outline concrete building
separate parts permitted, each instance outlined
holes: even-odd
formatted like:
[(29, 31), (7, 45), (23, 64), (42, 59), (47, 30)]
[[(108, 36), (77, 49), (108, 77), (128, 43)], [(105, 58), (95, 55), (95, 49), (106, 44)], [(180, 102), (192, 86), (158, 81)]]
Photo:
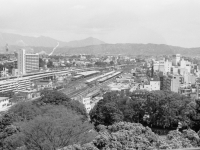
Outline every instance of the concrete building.
[(23, 77), (25, 78), (19, 78), (8, 80), (4, 80), (0, 81), (0, 93), (9, 92), (9, 91), (18, 92), (20, 90), (24, 90), (29, 89), (31, 84), (29, 78), (27, 77), (28, 78)]
[(179, 54), (175, 54), (177, 55), (173, 55), (172, 58), (172, 65), (176, 66), (179, 65), (181, 59), (181, 55)]
[(151, 91), (151, 85), (140, 84), (139, 87), (140, 90), (144, 90)]
[(91, 109), (91, 98), (89, 97), (84, 98), (82, 99), (82, 103), (83, 103), (86, 109), (87, 113), (89, 113)]
[(172, 62), (167, 59), (165, 62), (165, 67), (164, 65), (165, 69), (165, 73), (170, 73), (172, 65)]
[(158, 79), (151, 79), (150, 81), (151, 91), (158, 90), (160, 90), (160, 80)]
[(160, 90), (172, 91), (171, 90), (171, 79), (167, 76), (160, 76)]
[(154, 61), (153, 65), (154, 71), (160, 71), (164, 72), (164, 61)]
[(172, 75), (169, 75), (170, 80), (171, 78), (171, 91), (176, 92), (178, 93), (179, 91), (180, 86), (183, 84), (184, 84), (184, 80), (183, 76), (176, 74), (178, 75), (175, 75), (171, 74)]
[(7, 68), (3, 68), (2, 72), (1, 70), (0, 73), (0, 77), (7, 77), (8, 75), (8, 69)]
[(20, 49), (22, 50), (19, 50), (18, 55), (18, 62), (17, 66), (18, 68), (19, 74), (23, 75), (29, 73), (39, 71), (39, 54), (35, 54), (27, 53), (26, 52), (24, 49)]
[(3, 111), (5, 111), (11, 103), (10, 104), (10, 100), (9, 97), (0, 97), (0, 112)]
[(186, 73), (185, 75), (184, 73), (184, 82), (186, 85), (191, 84), (189, 85), (194, 84), (195, 84), (196, 80), (197, 77), (194, 75), (190, 73)]
[(17, 97), (20, 97), (21, 101), (22, 99), (25, 100), (30, 100), (35, 99), (40, 97), (40, 92), (34, 89), (35, 90), (22, 90), (18, 92)]
[(12, 76), (18, 76), (19, 74), (18, 69), (14, 68), (12, 70)]
[(163, 59), (163, 60), (158, 61), (154, 61), (153, 68), (154, 66), (154, 71), (159, 71), (164, 73), (165, 74), (166, 74), (171, 71), (172, 64), (173, 63), (168, 60)]
[(171, 69), (170, 73), (173, 74), (179, 74), (180, 73), (179, 70), (180, 67), (178, 66), (172, 66)]
[(51, 80), (39, 80), (41, 81), (36, 81), (35, 84), (35, 88), (36, 86), (37, 90), (42, 90), (46, 88), (49, 89), (53, 89), (53, 84)]

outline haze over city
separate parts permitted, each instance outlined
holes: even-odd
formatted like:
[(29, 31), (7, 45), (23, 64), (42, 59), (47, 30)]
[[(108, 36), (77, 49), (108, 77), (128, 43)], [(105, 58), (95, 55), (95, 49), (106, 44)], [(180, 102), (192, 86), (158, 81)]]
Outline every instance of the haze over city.
[(144, 0), (140, 1), (132, 0), (77, 0), (70, 0), (66, 1), (62, 0), (20, 0), (16, 1), (8, 0), (0, 0), (1, 5), (0, 10), (0, 32), (13, 33), (30, 36), (47, 36), (59, 40), (68, 42), (68, 41), (84, 39), (90, 37), (95, 37), (107, 43), (144, 43), (165, 44), (184, 47), (200, 47), (199, 36), (200, 38), (200, 20), (199, 16), (200, 12), (200, 1), (196, 0), (168, 0), (164, 1), (156, 0)]
[(170, 150), (187, 150), (200, 149), (200, 37), (200, 0), (194, 0), (0, 0), (0, 150)]

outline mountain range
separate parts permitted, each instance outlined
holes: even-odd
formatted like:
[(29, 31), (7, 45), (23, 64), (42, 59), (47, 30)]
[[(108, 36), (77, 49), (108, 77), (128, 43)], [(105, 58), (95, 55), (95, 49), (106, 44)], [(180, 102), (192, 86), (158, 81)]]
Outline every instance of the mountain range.
[(38, 47), (55, 47), (59, 42), (59, 47), (64, 47), (62, 46), (71, 47), (81, 47), (91, 45), (95, 45), (104, 44), (106, 43), (95, 38), (91, 37), (81, 40), (72, 41), (68, 42), (65, 42), (53, 39), (53, 38), (43, 36), (37, 37), (24, 36), (16, 34), (8, 33), (0, 33), (0, 45), (1, 47), (7, 45), (5, 44), (18, 46), (25, 47), (29, 46)]
[(79, 40), (67, 42), (56, 40), (52, 38), (43, 36), (37, 37), (24, 36), (16, 34), (6, 33), (0, 33), (0, 51), (1, 53), (5, 53), (5, 45), (8, 44), (9, 51), (11, 52), (19, 50), (21, 48), (29, 49), (33, 49), (36, 53), (47, 53), (47, 54), (51, 53), (54, 47), (58, 46), (55, 51), (56, 54), (109, 54), (142, 55), (170, 55), (179, 53), (180, 54), (188, 56), (196, 56), (200, 55), (200, 47), (194, 48), (185, 48), (181, 47), (162, 44), (143, 44), (127, 43), (109, 44), (104, 42), (98, 39), (91, 37), (81, 40)]

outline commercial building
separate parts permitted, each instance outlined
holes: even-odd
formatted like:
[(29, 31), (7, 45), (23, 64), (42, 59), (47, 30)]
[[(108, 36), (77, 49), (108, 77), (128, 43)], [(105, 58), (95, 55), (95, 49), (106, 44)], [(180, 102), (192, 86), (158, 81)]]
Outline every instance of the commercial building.
[(18, 63), (17, 65), (19, 74), (23, 75), (28, 73), (35, 72), (39, 70), (39, 54), (28, 53), (27, 54), (25, 49), (20, 49), (18, 53)]

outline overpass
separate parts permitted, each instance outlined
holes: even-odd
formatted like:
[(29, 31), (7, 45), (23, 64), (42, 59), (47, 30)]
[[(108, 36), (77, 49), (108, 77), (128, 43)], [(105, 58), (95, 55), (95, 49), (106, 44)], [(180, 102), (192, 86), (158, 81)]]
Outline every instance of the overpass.
[(38, 80), (38, 79), (51, 77), (58, 76), (58, 75), (65, 76), (73, 72), (80, 72), (83, 70), (79, 69), (75, 69), (73, 70), (64, 70), (58, 71), (46, 72), (39, 74), (32, 75), (28, 76), (31, 81), (34, 80)]

